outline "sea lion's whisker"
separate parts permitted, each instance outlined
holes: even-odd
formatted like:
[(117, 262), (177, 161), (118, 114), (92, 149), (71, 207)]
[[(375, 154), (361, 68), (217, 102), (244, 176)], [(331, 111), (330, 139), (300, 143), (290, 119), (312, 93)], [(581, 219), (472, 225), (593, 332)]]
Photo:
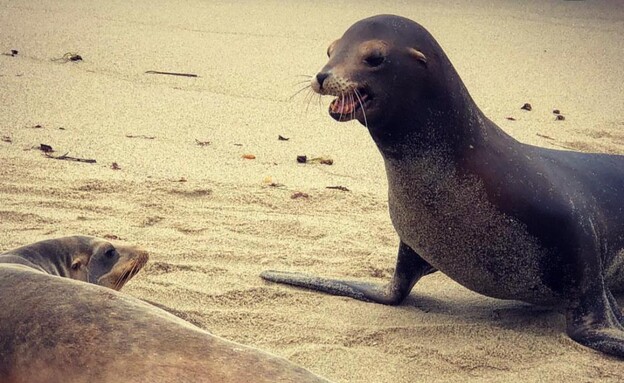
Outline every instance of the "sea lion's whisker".
[[(354, 93), (349, 93), (349, 97), (350, 105), (351, 105), (355, 104)], [(352, 116), (350, 117), (352, 120), (355, 119), (355, 112), (356, 108), (354, 107), (353, 107), (350, 114)]]
[(306, 80), (297, 81), (297, 82), (293, 84), (294, 86), (302, 84), (310, 84), (310, 80), (306, 79)]
[(127, 280), (132, 276), (135, 269), (137, 265), (137, 261), (134, 261), (130, 268), (121, 273), (121, 274), (117, 279), (114, 285), (116, 290), (118, 290), (122, 287), (126, 280)]
[(340, 102), (341, 106), (340, 109), (340, 113), (339, 117), (341, 121), (343, 117), (343, 112), (345, 99), (345, 95), (346, 94), (342, 93), (340, 95)]
[(354, 93), (360, 105), (360, 107), (362, 111), (364, 119), (364, 124), (366, 128), (368, 128), (366, 115), (363, 100), (362, 102), (362, 98), (357, 89), (356, 87), (354, 90)]
[(302, 88), (297, 91), (291, 96), (289, 97), (288, 101), (290, 101), (296, 96), (302, 92), (307, 89), (311, 89), (311, 87), (308, 83), (308, 85)]
[(307, 113), (309, 109), (309, 106), (312, 100), (314, 93), (311, 87), (308, 88), (309, 91), (306, 95), (304, 100), (306, 103), (306, 107), (305, 112)]

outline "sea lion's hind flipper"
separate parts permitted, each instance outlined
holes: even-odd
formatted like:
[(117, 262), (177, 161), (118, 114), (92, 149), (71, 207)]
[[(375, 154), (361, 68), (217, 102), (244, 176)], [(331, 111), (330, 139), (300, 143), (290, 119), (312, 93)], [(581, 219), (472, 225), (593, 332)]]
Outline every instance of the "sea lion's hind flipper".
[(567, 333), (572, 339), (581, 344), (601, 352), (615, 356), (620, 358), (624, 358), (624, 334), (623, 317), (620, 309), (615, 299), (607, 288), (597, 296), (588, 297), (584, 298), (578, 306), (567, 311)]
[(401, 242), (399, 248), (395, 272), (389, 284), (382, 286), (366, 282), (348, 281), (324, 278), (298, 273), (275, 271), (265, 271), (260, 274), (263, 279), (274, 282), (287, 284), (310, 289), (334, 295), (345, 296), (360, 300), (390, 305), (400, 304), (407, 296), (417, 281), (423, 276), (437, 271), (409, 247)]

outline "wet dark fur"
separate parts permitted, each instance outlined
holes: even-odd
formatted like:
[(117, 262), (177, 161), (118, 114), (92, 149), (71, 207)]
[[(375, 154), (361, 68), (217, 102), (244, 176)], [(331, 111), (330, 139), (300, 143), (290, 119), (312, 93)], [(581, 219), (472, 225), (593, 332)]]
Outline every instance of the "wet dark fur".
[(365, 112), (356, 110), (349, 116), (330, 114), (339, 121), (355, 118), (367, 126), (384, 159), (388, 178), (390, 215), (400, 239), (397, 265), (393, 279), (384, 287), (365, 283), (327, 279), (269, 270), (261, 275), (265, 279), (386, 304), (399, 304), (422, 276), (439, 270), (468, 288), (489, 296), (560, 307), (566, 311), (568, 335), (577, 342), (609, 354), (624, 357), (624, 330), (621, 311), (611, 293), (624, 287), (624, 156), (561, 151), (541, 148), (520, 143), (505, 133), (484, 115), (474, 102), (445, 54), (430, 34), (417, 23), (398, 16), (380, 15), (356, 23), (332, 46), (328, 63), (311, 82), (318, 93), (346, 97), (327, 89), (339, 83), (369, 95)]

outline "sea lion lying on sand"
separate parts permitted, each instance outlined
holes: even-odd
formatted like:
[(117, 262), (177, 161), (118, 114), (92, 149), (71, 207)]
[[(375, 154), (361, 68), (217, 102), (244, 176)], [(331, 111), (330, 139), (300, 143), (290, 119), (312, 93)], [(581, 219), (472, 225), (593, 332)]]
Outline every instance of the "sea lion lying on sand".
[(0, 382), (5, 383), (173, 383), (239, 383), (258, 382), (319, 383), (327, 381), (283, 359), (258, 350), (219, 338), (156, 307), (116, 291), (142, 268), (148, 258), (147, 252), (132, 246), (116, 246), (96, 238), (77, 236), (39, 242), (0, 254)]

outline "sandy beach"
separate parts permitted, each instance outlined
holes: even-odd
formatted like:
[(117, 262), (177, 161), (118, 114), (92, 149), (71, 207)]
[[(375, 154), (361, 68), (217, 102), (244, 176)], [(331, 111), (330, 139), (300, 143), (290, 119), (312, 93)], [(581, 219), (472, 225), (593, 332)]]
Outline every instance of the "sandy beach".
[[(613, 382), (623, 380), (622, 363), (576, 344), (565, 335), (565, 317), (556, 311), (477, 295), (438, 272), (421, 280), (403, 305), (388, 307), (267, 283), (258, 277), (263, 269), (279, 269), (384, 283), (393, 275), (398, 239), (387, 212), (387, 186), (382, 159), (366, 129), (356, 122), (337, 123), (326, 114), (330, 98), (320, 99), (306, 90), (296, 94), (326, 61), (326, 47), (357, 20), (379, 13), (395, 13), (418, 21), (432, 33), (448, 55), (472, 95), (487, 116), (519, 141), (551, 148), (624, 154), (624, 3), (620, 1), (416, 1), (228, 2), (205, 0), (102, 2), (0, 0), (0, 53), (19, 52), (0, 56), (0, 251), (47, 238), (78, 234), (118, 239), (145, 247), (151, 254), (150, 263), (124, 289), (125, 293), (165, 306), (175, 314), (215, 334), (278, 354), (335, 382)], [(49, 159), (40, 149), (41, 143), (53, 147), (53, 155), (97, 160), (90, 163)], [(297, 155), (333, 158), (333, 165), (296, 163)], [(151, 74), (146, 71), (189, 73), (198, 77)], [(83, 61), (61, 60), (66, 53), (79, 54)], [(552, 109), (559, 109), (566, 119), (558, 122)], [(528, 101), (533, 107), (531, 112), (519, 108)], [(326, 186), (344, 186), (350, 191), (330, 189)]]

